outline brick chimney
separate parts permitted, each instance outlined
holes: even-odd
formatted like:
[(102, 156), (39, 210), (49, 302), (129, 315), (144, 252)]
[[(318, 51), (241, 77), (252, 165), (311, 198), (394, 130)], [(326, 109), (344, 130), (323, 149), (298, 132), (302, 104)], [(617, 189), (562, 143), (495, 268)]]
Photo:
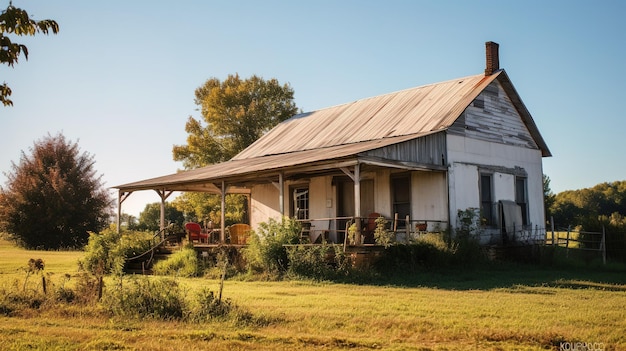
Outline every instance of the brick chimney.
[(488, 76), (499, 70), (499, 54), (498, 52), (499, 48), (499, 44), (491, 41), (485, 43), (486, 49), (486, 63), (485, 76)]

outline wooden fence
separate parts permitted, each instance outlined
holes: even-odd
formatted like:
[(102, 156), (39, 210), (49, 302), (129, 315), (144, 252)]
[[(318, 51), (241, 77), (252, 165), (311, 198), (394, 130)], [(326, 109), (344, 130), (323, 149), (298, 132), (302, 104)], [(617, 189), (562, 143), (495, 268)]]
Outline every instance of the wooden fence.
[(552, 226), (552, 231), (547, 233), (546, 244), (555, 246), (564, 247), (566, 250), (566, 256), (569, 256), (569, 250), (577, 250), (593, 252), (597, 252), (601, 255), (603, 264), (606, 264), (606, 231), (604, 225), (601, 232), (577, 231), (572, 230), (570, 226), (561, 230), (555, 230), (554, 226)]

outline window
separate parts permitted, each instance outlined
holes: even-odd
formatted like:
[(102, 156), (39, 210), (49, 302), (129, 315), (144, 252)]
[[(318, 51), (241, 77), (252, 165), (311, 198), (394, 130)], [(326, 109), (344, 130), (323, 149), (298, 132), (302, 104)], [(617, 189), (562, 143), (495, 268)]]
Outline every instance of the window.
[(391, 178), (393, 213), (398, 213), (398, 227), (404, 227), (405, 223), (404, 219), (405, 219), (407, 215), (410, 215), (411, 207), (410, 198), (411, 194), (410, 185), (410, 175), (405, 175)]
[(477, 108), (483, 109), (484, 107), (484, 100), (480, 97), (478, 98), (476, 98), (473, 102), (473, 106)]
[(292, 189), (292, 215), (298, 219), (302, 220), (305, 219), (309, 219), (309, 187), (297, 187)]
[(480, 179), (480, 201), (481, 219), (481, 223), (485, 225), (494, 225), (493, 206), (492, 181), (492, 174), (481, 174)]
[(516, 203), (520, 206), (522, 215), (522, 225), (529, 225), (528, 216), (528, 212), (527, 189), (527, 179), (523, 177), (516, 177), (515, 190), (515, 199)]

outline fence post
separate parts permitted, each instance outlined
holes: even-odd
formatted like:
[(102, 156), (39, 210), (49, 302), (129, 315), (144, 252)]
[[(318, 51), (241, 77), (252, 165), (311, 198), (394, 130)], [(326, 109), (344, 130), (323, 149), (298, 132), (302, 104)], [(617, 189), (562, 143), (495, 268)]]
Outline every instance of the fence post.
[(603, 265), (606, 265), (606, 242), (605, 231), (605, 227), (603, 224), (602, 231), (602, 237), (600, 246), (601, 246), (602, 253)]
[(409, 215), (406, 215), (405, 219), (406, 225), (406, 235), (405, 239), (407, 244), (409, 244), (409, 239), (411, 231), (411, 226), (410, 219)]
[(568, 225), (566, 240), (566, 257), (568, 257), (569, 251), (569, 247), (570, 233), (571, 225)]
[(555, 238), (554, 221), (553, 216), (551, 216), (550, 223), (551, 221), (551, 226), (552, 240), (552, 244), (553, 246), (558, 244), (559, 243), (555, 243)]

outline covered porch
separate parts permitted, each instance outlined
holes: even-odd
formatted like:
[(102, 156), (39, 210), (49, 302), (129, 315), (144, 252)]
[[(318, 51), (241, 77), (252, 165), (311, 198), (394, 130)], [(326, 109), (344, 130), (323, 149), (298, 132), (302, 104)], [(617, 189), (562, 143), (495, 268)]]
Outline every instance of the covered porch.
[(415, 134), (404, 136), (290, 153), (237, 159), (201, 168), (117, 186), (118, 192), (118, 229), (124, 201), (136, 191), (154, 190), (161, 199), (161, 229), (166, 227), (165, 202), (174, 192), (201, 192), (215, 194), (221, 197), (221, 220), (199, 245), (240, 244), (230, 242), (225, 217), (225, 199), (227, 194), (242, 194), (248, 197), (251, 230), (271, 218), (279, 219), (285, 216), (295, 218), (303, 223), (303, 242), (318, 243), (323, 241), (338, 244), (346, 244), (348, 223), (355, 225), (354, 245), (373, 244), (370, 228), (372, 217), (385, 217), (390, 224), (388, 229), (408, 239), (414, 232), (438, 231), (445, 230), (449, 225), (447, 170), (445, 163), (445, 133), (426, 134), (429, 153), (420, 156), (425, 162), (404, 161), (404, 152), (415, 148)]

